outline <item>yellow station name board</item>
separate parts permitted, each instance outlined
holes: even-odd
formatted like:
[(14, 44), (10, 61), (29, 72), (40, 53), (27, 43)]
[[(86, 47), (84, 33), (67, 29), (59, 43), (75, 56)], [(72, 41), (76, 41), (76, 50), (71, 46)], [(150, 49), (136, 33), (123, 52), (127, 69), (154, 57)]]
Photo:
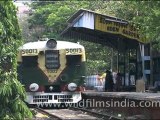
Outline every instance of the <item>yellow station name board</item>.
[(140, 37), (137, 30), (136, 29), (133, 25), (123, 23), (112, 21), (107, 20), (104, 16), (96, 15), (95, 24), (95, 30), (99, 30), (104, 32), (116, 34), (120, 34), (131, 39), (135, 39), (139, 41), (140, 41)]

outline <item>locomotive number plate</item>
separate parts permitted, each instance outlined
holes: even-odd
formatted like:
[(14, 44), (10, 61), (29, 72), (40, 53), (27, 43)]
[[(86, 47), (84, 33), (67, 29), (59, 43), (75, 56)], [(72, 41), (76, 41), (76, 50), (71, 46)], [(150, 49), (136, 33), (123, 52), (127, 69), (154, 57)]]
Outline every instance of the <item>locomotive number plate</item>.
[(76, 48), (72, 49), (66, 49), (66, 53), (68, 54), (81, 53), (82, 53), (82, 49), (80, 48)]
[(23, 55), (24, 54), (37, 54), (38, 52), (38, 50), (36, 49), (26, 49), (21, 51)]

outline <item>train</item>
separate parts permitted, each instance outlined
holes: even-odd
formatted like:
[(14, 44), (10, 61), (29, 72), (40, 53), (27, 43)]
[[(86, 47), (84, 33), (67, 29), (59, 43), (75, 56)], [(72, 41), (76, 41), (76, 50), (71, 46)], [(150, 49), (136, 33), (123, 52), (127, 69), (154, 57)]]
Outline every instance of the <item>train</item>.
[(43, 103), (77, 103), (82, 100), (82, 96), (81, 95), (82, 91), (85, 91), (84, 83), (85, 79), (85, 72), (86, 67), (85, 63), (86, 59), (84, 46), (83, 46), (78, 43), (71, 42), (67, 41), (59, 41), (52, 38), (49, 39), (41, 40), (33, 42), (29, 42), (19, 47), (17, 58), (18, 66), (18, 77), (20, 81), (25, 88), (27, 95), (25, 102), (30, 105), (35, 105)]

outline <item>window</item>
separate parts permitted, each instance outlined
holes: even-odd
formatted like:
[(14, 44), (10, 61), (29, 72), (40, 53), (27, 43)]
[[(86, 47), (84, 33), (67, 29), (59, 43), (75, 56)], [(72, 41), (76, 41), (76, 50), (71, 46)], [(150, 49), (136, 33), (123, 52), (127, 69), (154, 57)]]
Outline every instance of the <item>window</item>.
[(55, 50), (48, 50), (46, 51), (45, 52), (45, 64), (47, 69), (58, 69), (60, 67), (59, 56), (59, 51)]
[(81, 55), (67, 55), (66, 57), (67, 61), (67, 65), (75, 65), (80, 64), (81, 60)]
[(37, 67), (38, 65), (38, 61), (37, 63), (38, 59), (38, 56), (23, 56), (22, 59), (23, 62), (22, 63), (23, 67)]

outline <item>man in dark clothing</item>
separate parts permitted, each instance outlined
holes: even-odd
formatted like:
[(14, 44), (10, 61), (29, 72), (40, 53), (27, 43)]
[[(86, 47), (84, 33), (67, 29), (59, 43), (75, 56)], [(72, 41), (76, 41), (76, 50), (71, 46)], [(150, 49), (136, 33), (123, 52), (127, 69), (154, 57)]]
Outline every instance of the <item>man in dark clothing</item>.
[(120, 73), (117, 73), (116, 77), (115, 90), (116, 91), (121, 91), (122, 85), (122, 79)]
[(112, 72), (108, 70), (106, 71), (105, 84), (105, 91), (108, 92), (112, 92), (113, 90), (113, 85), (114, 85), (113, 81), (113, 77), (111, 73)]

